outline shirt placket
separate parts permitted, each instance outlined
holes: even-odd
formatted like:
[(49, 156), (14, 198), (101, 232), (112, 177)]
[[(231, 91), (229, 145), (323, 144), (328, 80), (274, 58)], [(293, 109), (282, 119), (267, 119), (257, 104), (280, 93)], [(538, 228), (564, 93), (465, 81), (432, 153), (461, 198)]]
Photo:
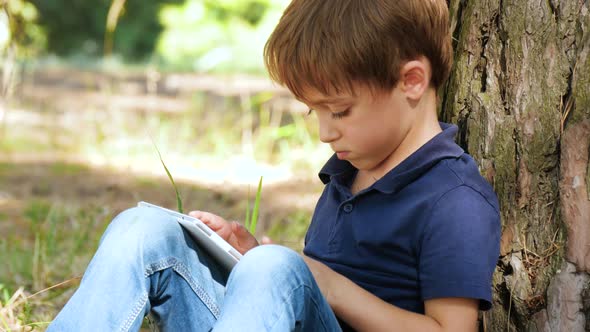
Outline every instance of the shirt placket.
[(334, 253), (340, 251), (342, 242), (344, 228), (350, 226), (350, 222), (355, 206), (355, 202), (353, 197), (348, 189), (339, 183), (335, 189), (339, 191), (339, 197), (343, 198), (338, 206), (338, 210), (336, 212), (336, 218), (328, 238), (328, 249), (329, 253)]

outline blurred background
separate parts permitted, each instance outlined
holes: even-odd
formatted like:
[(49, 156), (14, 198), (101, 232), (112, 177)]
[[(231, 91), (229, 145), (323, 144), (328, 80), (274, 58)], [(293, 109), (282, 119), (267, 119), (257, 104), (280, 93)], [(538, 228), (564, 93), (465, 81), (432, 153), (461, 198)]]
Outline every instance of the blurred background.
[(275, 241), (299, 250), (314, 205), (322, 188), (315, 174), (330, 155), (329, 148), (320, 144), (313, 116), (308, 117), (306, 107), (294, 100), (288, 91), (270, 82), (263, 66), (262, 49), (289, 0), (0, 0), (0, 331), (43, 329), (72, 294), (108, 223), (119, 212), (143, 200), (176, 209), (176, 194), (158, 155), (158, 150), (175, 180), (186, 210), (196, 209), (207, 210), (234, 220), (243, 220), (248, 206), (252, 206), (259, 178), (263, 176), (262, 195), (257, 236), (270, 235)]

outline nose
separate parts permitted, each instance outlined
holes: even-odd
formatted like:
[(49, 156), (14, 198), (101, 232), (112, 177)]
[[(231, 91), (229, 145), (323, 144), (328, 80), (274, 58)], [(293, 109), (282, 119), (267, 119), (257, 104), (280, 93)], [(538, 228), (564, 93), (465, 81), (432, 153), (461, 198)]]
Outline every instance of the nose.
[(319, 136), (320, 140), (324, 143), (329, 143), (333, 142), (338, 139), (340, 135), (339, 132), (332, 122), (328, 114), (327, 118), (324, 114), (324, 116), (318, 116), (319, 120)]

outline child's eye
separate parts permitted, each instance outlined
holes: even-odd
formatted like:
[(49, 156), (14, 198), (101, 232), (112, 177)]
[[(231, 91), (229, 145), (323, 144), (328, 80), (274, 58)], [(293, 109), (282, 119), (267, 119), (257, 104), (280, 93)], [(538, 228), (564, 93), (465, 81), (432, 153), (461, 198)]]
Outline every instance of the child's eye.
[(345, 110), (340, 112), (335, 113), (331, 113), (332, 118), (336, 119), (340, 119), (346, 116), (350, 113), (350, 108), (349, 108)]
[(313, 112), (313, 109), (310, 108), (307, 113), (306, 115), (308, 116), (312, 114), (311, 113)]

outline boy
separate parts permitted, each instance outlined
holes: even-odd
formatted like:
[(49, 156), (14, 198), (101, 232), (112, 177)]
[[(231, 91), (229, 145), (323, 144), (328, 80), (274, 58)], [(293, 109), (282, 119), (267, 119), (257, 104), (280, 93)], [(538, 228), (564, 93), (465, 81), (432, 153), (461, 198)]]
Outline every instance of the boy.
[(479, 174), (475, 162), (452, 141), (457, 128), (436, 121), (436, 92), (449, 75), (452, 54), (447, 11), (445, 0), (293, 0), (266, 45), (265, 60), (272, 78), (290, 89), (296, 97), (314, 109), (320, 125), (320, 139), (336, 152), (319, 173), (325, 186), (307, 233), (303, 258), (282, 246), (261, 245), (240, 225), (207, 212), (194, 211), (190, 214), (201, 219), (245, 255), (228, 277), (185, 234), (173, 219), (138, 208), (125, 211), (109, 226), (78, 290), (48, 330), (137, 330), (144, 315), (151, 311), (164, 330), (269, 331), (333, 331), (348, 330), (371, 331), (476, 331), (478, 310), (491, 306), (491, 278), (498, 255), (500, 228), (498, 204), (492, 189)]

